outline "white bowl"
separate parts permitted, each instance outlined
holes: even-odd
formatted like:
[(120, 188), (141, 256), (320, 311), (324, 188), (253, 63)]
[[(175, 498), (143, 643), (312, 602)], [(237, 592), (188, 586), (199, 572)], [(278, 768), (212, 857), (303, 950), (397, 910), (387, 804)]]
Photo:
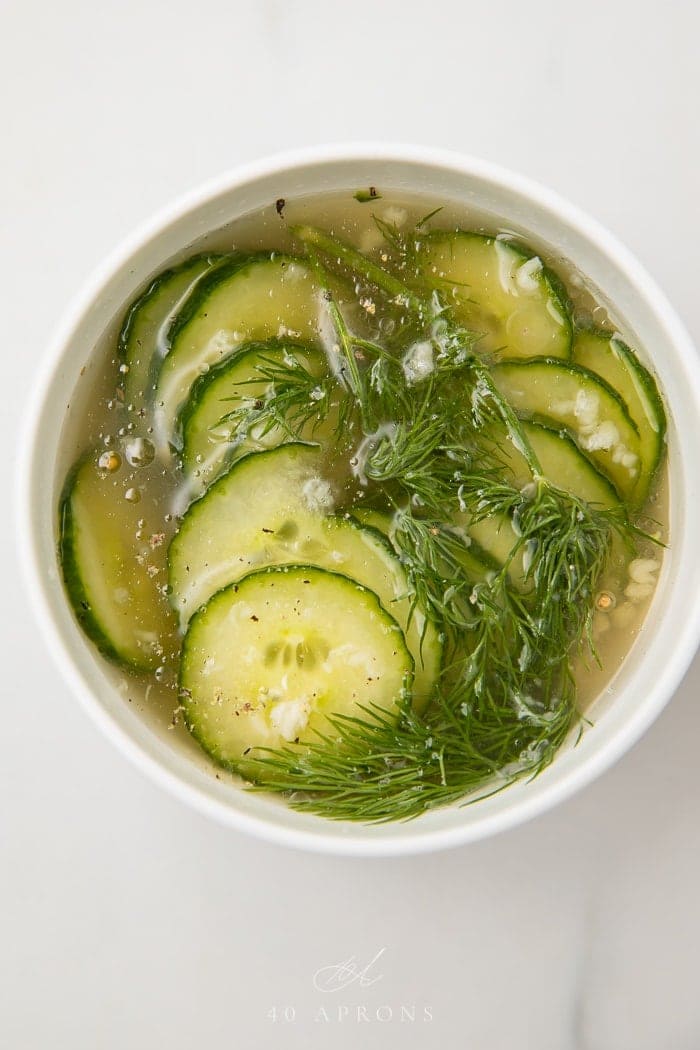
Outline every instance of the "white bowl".
[[(328, 852), (361, 855), (408, 854), (467, 843), (520, 823), (561, 801), (602, 772), (639, 738), (670, 698), (694, 655), (700, 634), (700, 560), (697, 556), (700, 516), (697, 466), (700, 462), (700, 365), (691, 341), (665, 297), (630, 253), (598, 224), (548, 190), (481, 160), (414, 146), (352, 145), (311, 149), (270, 158), (236, 170), (182, 199), (133, 236), (102, 266), (68, 312), (50, 348), (32, 400), (19, 472), (19, 537), (29, 590), (42, 632), (63, 675), (96, 722), (138, 767), (187, 803), (227, 825), (287, 845)], [(57, 562), (57, 498), (62, 479), (56, 451), (67, 407), (91, 350), (143, 283), (193, 240), (276, 199), (371, 185), (389, 190), (423, 192), (490, 212), (552, 246), (587, 276), (651, 356), (669, 408), (670, 546), (647, 620), (614, 683), (595, 707), (595, 723), (576, 747), (564, 748), (549, 768), (531, 783), (521, 782), (475, 805), (440, 809), (410, 822), (376, 826), (342, 824), (295, 812), (282, 802), (216, 779), (171, 733), (150, 723), (127, 702), (117, 672), (103, 661), (77, 627), (61, 585)]]

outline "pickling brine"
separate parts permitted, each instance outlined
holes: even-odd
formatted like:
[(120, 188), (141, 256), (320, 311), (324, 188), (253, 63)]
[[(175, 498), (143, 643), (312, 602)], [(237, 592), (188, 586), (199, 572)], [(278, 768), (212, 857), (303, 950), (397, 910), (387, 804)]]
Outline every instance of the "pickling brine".
[(665, 541), (665, 412), (653, 372), (653, 347), (641, 348), (573, 265), (499, 220), (421, 198), (392, 198), (373, 188), (345, 195), (278, 202), (217, 232), (151, 279), (94, 356), (96, 378), (84, 388), (65, 435), (77, 452), (60, 501), (60, 555), (66, 589), (83, 630), (105, 657), (121, 665), (131, 699), (197, 741), (215, 769), (243, 777), (251, 787), (283, 794), (292, 805), (334, 819), (377, 821), (407, 818), (452, 801), (474, 801), (547, 766), (565, 741), (583, 729), (582, 715), (611, 681), (633, 643), (656, 585)]

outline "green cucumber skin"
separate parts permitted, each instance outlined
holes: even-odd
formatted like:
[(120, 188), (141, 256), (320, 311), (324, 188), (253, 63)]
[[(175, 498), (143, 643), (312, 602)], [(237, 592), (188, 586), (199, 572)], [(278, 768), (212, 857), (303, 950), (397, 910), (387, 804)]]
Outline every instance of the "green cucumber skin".
[(180, 275), (190, 269), (194, 269), (200, 262), (210, 262), (213, 267), (218, 261), (222, 261), (227, 257), (214, 253), (201, 253), (201, 254), (190, 257), (180, 265), (169, 268), (159, 273), (146, 288), (134, 301), (128, 309), (118, 337), (118, 356), (121, 362), (125, 360), (131, 335), (140, 311), (171, 279)]
[(283, 339), (275, 339), (262, 342), (251, 342), (243, 343), (197, 378), (192, 385), (190, 395), (181, 407), (178, 416), (178, 428), (185, 432), (189, 421), (207, 393), (210, 385), (237, 362), (243, 355), (256, 353), (264, 356), (265, 353), (288, 350), (292, 353), (296, 351), (307, 354), (319, 354), (317, 349), (301, 343)]
[(667, 430), (667, 417), (661, 396), (653, 376), (639, 360), (637, 356), (631, 348), (619, 338), (615, 337), (611, 341), (615, 343), (615, 347), (624, 359), (629, 362), (643, 386), (656, 413), (659, 426), (658, 435), (660, 444), (664, 442)]
[(193, 628), (200, 619), (206, 615), (210, 606), (229, 592), (237, 593), (242, 584), (251, 578), (279, 574), (287, 575), (296, 572), (306, 575), (310, 573), (319, 574), (336, 579), (339, 584), (349, 586), (364, 593), (372, 598), (383, 616), (392, 623), (411, 669), (406, 677), (400, 702), (408, 702), (411, 694), (415, 662), (406, 644), (403, 632), (391, 613), (384, 608), (374, 592), (346, 575), (317, 567), (303, 564), (291, 564), (283, 566), (273, 566), (255, 570), (218, 590), (192, 615), (182, 646), (179, 665), (178, 680), (179, 691), (184, 712), (184, 722), (187, 729), (205, 753), (220, 767), (237, 775), (246, 776), (246, 759), (235, 761), (219, 756), (205, 738), (197, 722), (191, 720), (188, 702), (188, 692), (183, 680), (187, 670), (188, 650), (188, 640), (193, 636)]
[[(161, 394), (161, 384), (164, 373), (173, 358), (176, 366), (180, 363), (181, 352), (181, 341), (186, 340), (190, 324), (196, 325), (201, 316), (206, 316), (207, 302), (216, 292), (219, 286), (261, 263), (279, 262), (283, 265), (299, 263), (308, 269), (307, 264), (302, 259), (289, 255), (269, 251), (259, 252), (238, 253), (228, 256), (226, 260), (202, 278), (184, 304), (174, 321), (170, 334), (170, 347), (168, 355), (160, 360), (158, 369), (153, 381), (157, 400)], [(175, 407), (168, 440), (173, 447), (181, 449), (182, 434), (177, 428), (177, 418), (191, 391), (191, 384), (181, 402)], [(239, 351), (242, 346), (236, 346), (226, 357)]]
[[(216, 494), (217, 490), (227, 484), (233, 472), (243, 470), (252, 462), (262, 463), (262, 457), (273, 456), (279, 451), (279, 447), (258, 451), (253, 450), (238, 458), (225, 472), (220, 475), (195, 499), (189, 504), (178, 529), (169, 544), (167, 554), (167, 565), (168, 583), (170, 587), (170, 605), (180, 621), (183, 613), (178, 604), (179, 590), (179, 583), (176, 573), (175, 557), (189, 530), (192, 517), (197, 514), (199, 505)], [(310, 442), (294, 441), (281, 446), (292, 453), (296, 450), (305, 449), (319, 453), (320, 446)], [(185, 627), (181, 620), (181, 629)]]
[[(281, 454), (294, 456), (298, 452), (313, 452), (315, 457), (319, 452), (319, 446), (311, 442), (291, 441), (277, 447), (248, 453), (236, 460), (227, 472), (217, 477), (205, 491), (189, 505), (180, 527), (170, 543), (167, 554), (168, 577), (171, 606), (180, 619), (181, 630), (185, 631), (196, 612), (196, 607), (185, 620), (180, 603), (183, 574), (186, 564), (188, 572), (192, 554), (183, 557), (181, 545), (188, 543), (188, 536), (193, 535), (193, 521), (197, 521), (198, 507), (204, 505), (206, 500), (216, 499), (218, 488), (227, 488), (233, 477), (247, 471), (252, 467), (257, 471), (267, 463), (276, 463)], [(443, 639), (435, 624), (424, 610), (420, 609), (421, 616), (425, 617), (427, 640), (420, 640), (420, 651), (415, 645), (412, 651), (421, 656), (421, 666), (418, 677), (421, 686), (423, 673), (436, 680), (441, 670), (444, 652)], [(359, 522), (353, 515), (342, 512), (320, 516), (330, 523), (334, 521), (347, 525), (351, 525), (360, 532), (370, 534), (394, 564), (401, 566), (401, 559), (383, 532)], [(407, 645), (413, 646), (411, 618), (406, 627)], [(415, 700), (418, 706), (426, 701), (428, 694), (421, 691)], [(391, 602), (387, 601), (382, 607), (391, 611)], [(334, 571), (321, 565), (321, 571)], [(403, 596), (395, 592), (394, 601)], [(358, 585), (367, 587), (371, 580)], [(209, 601), (208, 597), (202, 600), (202, 606)], [(253, 489), (252, 478), (248, 479)]]
[[(565, 285), (557, 273), (543, 263), (541, 273), (542, 278), (547, 286), (553, 299), (558, 303), (568, 337), (567, 355), (554, 359), (560, 361), (570, 361), (572, 357), (572, 351), (574, 335), (574, 325), (570, 298)], [(455, 231), (451, 233), (444, 231), (436, 230), (421, 236), (420, 240), (445, 241), (455, 236), (462, 236), (477, 239), (483, 242), (492, 243), (498, 238), (492, 234), (474, 233), (470, 231)], [(539, 254), (525, 244), (504, 240), (505, 244), (512, 250), (526, 261), (535, 257), (542, 258)], [(505, 358), (498, 363), (507, 363)], [(518, 358), (520, 362), (527, 358)]]
[[(262, 342), (243, 343), (197, 378), (190, 389), (190, 394), (179, 410), (176, 425), (176, 432), (182, 435), (182, 456), (185, 463), (188, 458), (188, 426), (213, 383), (229, 369), (236, 366), (244, 355), (263, 354), (286, 350), (292, 353), (297, 352), (309, 355), (320, 355), (320, 350), (291, 340), (276, 339)], [(226, 472), (227, 467), (231, 465), (230, 453), (222, 462), (221, 467), (216, 476)]]
[(667, 416), (658, 386), (652, 374), (642, 363), (633, 349), (616, 334), (592, 324), (578, 324), (577, 330), (614, 345), (614, 351), (622, 357), (641, 384), (652, 408), (658, 425), (657, 436), (657, 446), (655, 460), (648, 466), (648, 475), (636, 498), (637, 505), (641, 507), (647, 497), (663, 457), (667, 431)]
[(197, 317), (209, 297), (220, 284), (248, 266), (263, 261), (268, 261), (270, 257), (270, 252), (261, 252), (245, 253), (241, 252), (228, 256), (224, 262), (205, 275), (184, 304), (173, 324), (170, 336), (171, 348), (175, 347), (176, 342), (191, 321)]
[[(624, 423), (628, 426), (636, 438), (639, 439), (639, 429), (631, 416), (624, 400), (617, 391), (605, 380), (590, 370), (570, 361), (565, 361), (555, 358), (532, 358), (528, 360), (509, 359), (498, 362), (493, 368), (494, 376), (497, 380), (499, 372), (506, 374), (507, 370), (516, 369), (519, 373), (527, 369), (550, 368), (566, 372), (579, 381), (583, 388), (586, 384), (591, 384), (603, 390), (614, 402)], [(565, 425), (560, 426), (547, 414), (546, 410), (529, 412), (518, 412), (521, 418), (539, 423), (551, 429), (559, 429), (568, 434), (586, 458), (592, 463), (591, 457), (585, 449), (580, 448), (575, 434)], [(618, 483), (613, 477), (608, 477), (621, 501), (628, 507), (635, 505), (634, 486), (628, 487)], [(639, 477), (634, 484), (639, 485)]]
[[(504, 359), (498, 362), (494, 367), (495, 372), (502, 368), (514, 366), (520, 368), (535, 368), (545, 366), (553, 366), (565, 370), (574, 375), (587, 380), (593, 379), (596, 385), (603, 387), (614, 399), (626, 421), (638, 436), (638, 427), (630, 415), (626, 404), (620, 395), (606, 380), (589, 370), (571, 361), (555, 358), (540, 357), (528, 359)], [(536, 422), (548, 429), (554, 429), (546, 419), (539, 418)]]
[(616, 489), (612, 482), (589, 460), (570, 434), (564, 427), (559, 429), (533, 419), (528, 425), (556, 437), (572, 449), (578, 457), (585, 461), (586, 466), (590, 473), (596, 477), (596, 481), (608, 490), (611, 505), (620, 507), (621, 502)]
[[(189, 504), (183, 521), (186, 525), (186, 518), (201, 502), (209, 497), (219, 486), (223, 486), (228, 480), (231, 472), (242, 467), (253, 457), (264, 457), (272, 455), (277, 452), (276, 448), (257, 451), (251, 451), (235, 461), (228, 470), (216, 478), (200, 496)], [(175, 595), (172, 574), (173, 570), (171, 554), (178, 547), (182, 526), (175, 534), (169, 544), (167, 561), (168, 569), (168, 580), (173, 589), (170, 603), (174, 603)], [(301, 447), (311, 449), (319, 450), (319, 446), (310, 442), (293, 441), (284, 446), (289, 449)], [(177, 612), (177, 606), (173, 604), (173, 608)]]
[(635, 351), (618, 335), (593, 325), (577, 325), (580, 330), (615, 344), (615, 348), (630, 365), (642, 384), (649, 398), (650, 403), (656, 411), (659, 428), (658, 432), (660, 443), (665, 440), (667, 429), (667, 417), (664, 404), (660, 394), (658, 386), (652, 374), (640, 360)]
[[(117, 340), (117, 359), (123, 364), (129, 364), (130, 346), (133, 333), (142, 311), (167, 288), (169, 283), (190, 271), (194, 274), (202, 264), (208, 265), (198, 280), (193, 276), (194, 287), (188, 294), (192, 295), (205, 275), (224, 263), (228, 256), (216, 253), (202, 253), (191, 257), (178, 266), (171, 267), (156, 276), (129, 308)], [(146, 372), (148, 377), (146, 388), (140, 395), (140, 400), (149, 400), (156, 380), (160, 365), (170, 348), (175, 319), (168, 330), (167, 347), (163, 353), (155, 346)], [(122, 385), (126, 388), (128, 376)]]
[(636, 496), (637, 505), (643, 505), (648, 496), (662, 460), (666, 441), (667, 425), (667, 417), (657, 385), (651, 373), (643, 366), (634, 353), (622, 340), (614, 339), (616, 349), (635, 371), (654, 410), (659, 426), (657, 433), (657, 449), (654, 461), (649, 465), (647, 477)]
[(74, 545), (75, 530), (76, 526), (71, 504), (71, 498), (75, 481), (81, 469), (90, 458), (92, 452), (80, 458), (70, 471), (64, 484), (59, 503), (59, 524), (58, 557), (67, 594), (79, 625), (85, 634), (94, 644), (102, 655), (123, 670), (140, 673), (151, 670), (156, 665), (150, 661), (141, 663), (126, 659), (115, 647), (94, 613), (85, 591)]
[[(493, 366), (494, 373), (500, 369), (514, 365), (521, 369), (536, 369), (546, 364), (553, 365), (583, 379), (594, 379), (597, 385), (603, 386), (619, 405), (621, 413), (637, 435), (639, 434), (639, 428), (630, 414), (629, 409), (613, 386), (606, 380), (573, 361), (566, 361), (558, 357), (532, 357), (528, 360), (519, 356), (519, 358), (505, 358)], [(550, 430), (557, 428), (546, 422), (539, 425), (548, 426)]]
[[(565, 284), (556, 272), (542, 262), (542, 277), (550, 291), (552, 298), (556, 300), (560, 308), (568, 333), (568, 356), (556, 359), (560, 361), (572, 360), (574, 332), (573, 312), (571, 300)], [(510, 248), (518, 254), (526, 261), (536, 257), (541, 260), (541, 256), (527, 245), (516, 242), (506, 241)], [(496, 240), (495, 236), (488, 239)]]

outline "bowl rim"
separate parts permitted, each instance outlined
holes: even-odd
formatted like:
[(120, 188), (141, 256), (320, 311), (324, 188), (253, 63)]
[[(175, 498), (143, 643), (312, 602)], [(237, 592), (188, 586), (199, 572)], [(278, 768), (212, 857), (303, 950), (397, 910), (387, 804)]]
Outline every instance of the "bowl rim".
[(482, 179), (527, 198), (590, 241), (619, 268), (658, 317), (682, 362), (695, 377), (689, 393), (700, 418), (700, 361), (690, 336), (668, 299), (635, 256), (604, 226), (554, 191), (510, 169), (475, 156), (429, 146), (365, 141), (305, 147), (273, 154), (237, 166), (176, 198), (126, 236), (93, 271), (66, 309), (42, 357), (25, 416), (16, 468), (16, 533), (20, 560), (30, 604), (55, 664), (69, 688), (101, 730), (139, 770), (171, 794), (217, 822), (277, 844), (323, 853), (363, 857), (417, 854), (467, 844), (525, 822), (565, 800), (605, 771), (640, 738), (671, 698), (692, 661), (700, 641), (700, 595), (664, 670), (663, 681), (654, 683), (645, 702), (565, 778), (517, 800), (510, 807), (473, 823), (419, 832), (416, 822), (405, 823), (405, 835), (364, 837), (361, 825), (348, 827), (325, 820), (322, 831), (291, 828), (240, 811), (182, 779), (142, 747), (110, 714), (80, 675), (75, 658), (61, 638), (50, 606), (32, 512), (34, 464), (40, 452), (38, 436), (45, 405), (71, 333), (110, 279), (137, 252), (172, 223), (224, 193), (230, 193), (260, 179), (303, 168), (341, 162), (393, 162), (411, 164)]

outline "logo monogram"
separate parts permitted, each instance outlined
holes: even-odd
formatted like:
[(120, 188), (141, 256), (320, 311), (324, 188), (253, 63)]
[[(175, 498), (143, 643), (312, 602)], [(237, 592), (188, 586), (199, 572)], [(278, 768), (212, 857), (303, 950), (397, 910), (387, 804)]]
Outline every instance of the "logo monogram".
[(368, 988), (383, 978), (383, 974), (373, 974), (372, 969), (385, 952), (387, 948), (381, 948), (369, 962), (362, 966), (354, 955), (341, 962), (321, 967), (313, 974), (313, 986), (320, 992), (335, 992), (356, 984), (363, 988)]

